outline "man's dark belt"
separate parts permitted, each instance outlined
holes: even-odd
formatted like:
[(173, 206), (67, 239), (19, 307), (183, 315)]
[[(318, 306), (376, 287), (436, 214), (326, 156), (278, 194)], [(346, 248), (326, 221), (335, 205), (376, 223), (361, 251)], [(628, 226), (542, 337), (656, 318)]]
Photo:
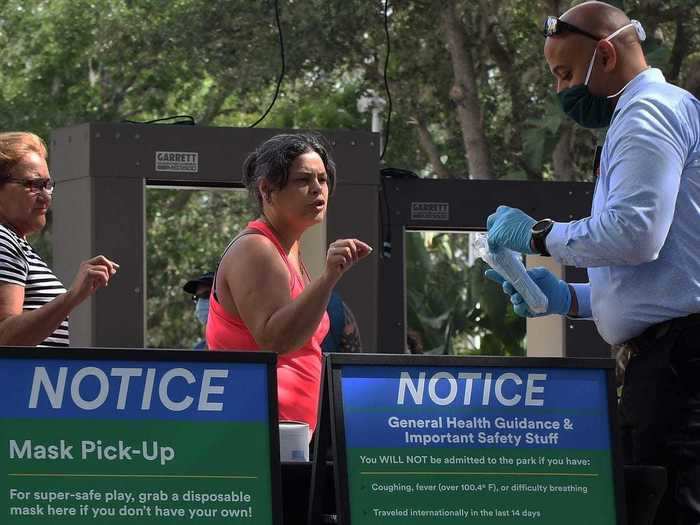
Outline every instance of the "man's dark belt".
[(679, 334), (689, 329), (696, 327), (700, 330), (700, 313), (695, 313), (685, 317), (672, 319), (653, 325), (648, 328), (641, 334), (631, 339), (629, 342), (640, 351), (643, 351), (658, 344), (662, 341), (668, 338), (674, 338)]
[[(620, 344), (612, 345), (610, 354), (616, 361), (615, 371), (616, 383), (618, 387), (623, 386), (626, 371), (629, 361), (632, 356), (644, 354), (648, 351), (659, 350), (659, 347), (664, 347), (670, 350), (677, 343), (677, 338), (687, 330), (698, 328), (698, 341), (700, 341), (700, 313), (695, 313), (685, 317), (668, 320), (649, 327), (640, 335)], [(674, 359), (675, 365), (700, 364), (700, 352), (683, 344), (684, 348), (674, 352)]]

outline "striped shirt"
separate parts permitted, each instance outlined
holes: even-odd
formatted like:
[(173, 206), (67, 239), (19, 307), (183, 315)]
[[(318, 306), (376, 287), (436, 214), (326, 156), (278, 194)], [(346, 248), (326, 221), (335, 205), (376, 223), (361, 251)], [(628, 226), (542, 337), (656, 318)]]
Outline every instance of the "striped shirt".
[[(23, 311), (29, 311), (37, 309), (67, 291), (64, 287), (29, 243), (6, 226), (0, 224), (0, 282), (21, 285), (24, 289), (24, 296)], [(37, 346), (48, 347), (62, 347), (69, 346), (69, 332), (68, 319), (64, 319), (59, 326), (47, 339)]]

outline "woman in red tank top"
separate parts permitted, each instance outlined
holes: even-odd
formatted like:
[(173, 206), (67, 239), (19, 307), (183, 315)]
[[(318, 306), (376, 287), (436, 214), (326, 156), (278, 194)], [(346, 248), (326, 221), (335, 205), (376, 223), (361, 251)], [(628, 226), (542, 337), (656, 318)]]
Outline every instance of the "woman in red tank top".
[(234, 239), (224, 253), (218, 268), (210, 301), (210, 309), (206, 332), (207, 343), (209, 350), (269, 350), (278, 353), (277, 373), (279, 414), (280, 420), (295, 420), (307, 422), (313, 431), (316, 426), (322, 359), (320, 345), (328, 330), (329, 320), (325, 311), (333, 288), (346, 270), (372, 251), (368, 245), (356, 239), (338, 239), (329, 246), (324, 271), (320, 277), (311, 279), (304, 265), (299, 248), (300, 239), (306, 229), (324, 220), (329, 195), (335, 184), (335, 167), (319, 137), (307, 134), (276, 135), (264, 143), (246, 159), (243, 168), (243, 177), (252, 199), (259, 209), (260, 218), (249, 223), (247, 228)]

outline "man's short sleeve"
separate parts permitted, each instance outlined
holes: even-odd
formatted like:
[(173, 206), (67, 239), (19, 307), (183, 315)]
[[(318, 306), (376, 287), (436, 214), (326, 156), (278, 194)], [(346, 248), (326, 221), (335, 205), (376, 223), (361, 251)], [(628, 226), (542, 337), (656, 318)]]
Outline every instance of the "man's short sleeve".
[(28, 266), (20, 247), (13, 235), (4, 227), (0, 226), (0, 283), (6, 283), (15, 284), (25, 287), (28, 275)]

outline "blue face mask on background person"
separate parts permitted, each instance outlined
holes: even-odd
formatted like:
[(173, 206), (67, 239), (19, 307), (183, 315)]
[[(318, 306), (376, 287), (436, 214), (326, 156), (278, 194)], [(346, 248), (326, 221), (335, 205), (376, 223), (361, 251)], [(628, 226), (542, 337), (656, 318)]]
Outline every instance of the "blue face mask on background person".
[(209, 298), (198, 298), (196, 302), (195, 309), (195, 314), (200, 323), (204, 325), (207, 323), (209, 308)]
[[(628, 82), (623, 88), (613, 95), (601, 96), (594, 95), (590, 93), (588, 86), (597, 51), (597, 45), (588, 68), (584, 83), (563, 90), (557, 94), (563, 112), (580, 125), (587, 128), (602, 128), (610, 125), (615, 107), (610, 100), (620, 95), (629, 84)], [(634, 27), (640, 40), (644, 41), (646, 36), (640, 23), (633, 19), (630, 24), (623, 26), (601, 41), (609, 41), (629, 27)]]

